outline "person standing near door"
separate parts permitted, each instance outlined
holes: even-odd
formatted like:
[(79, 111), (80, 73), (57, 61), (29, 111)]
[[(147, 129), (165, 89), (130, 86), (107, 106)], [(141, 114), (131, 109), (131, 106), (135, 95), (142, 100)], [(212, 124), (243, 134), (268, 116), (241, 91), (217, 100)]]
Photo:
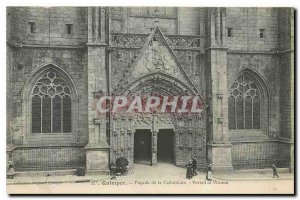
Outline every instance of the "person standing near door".
[(191, 179), (193, 176), (193, 169), (192, 160), (189, 160), (188, 164), (186, 164), (187, 172), (186, 173), (186, 177), (187, 179)]
[(197, 162), (193, 157), (192, 162), (193, 176), (196, 176), (197, 174), (196, 170), (197, 166)]
[(212, 174), (212, 164), (209, 164), (208, 166), (206, 179), (210, 181), (211, 181), (213, 177)]

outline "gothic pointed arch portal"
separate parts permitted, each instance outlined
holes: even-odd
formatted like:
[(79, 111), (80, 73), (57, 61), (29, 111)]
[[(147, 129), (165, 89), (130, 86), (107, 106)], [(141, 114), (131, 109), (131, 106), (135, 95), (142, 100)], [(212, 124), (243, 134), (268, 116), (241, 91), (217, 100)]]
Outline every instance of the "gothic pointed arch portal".
[[(141, 131), (146, 129), (151, 131), (151, 163), (156, 165), (158, 152), (158, 132), (163, 134), (164, 130), (173, 130), (174, 134), (174, 141), (172, 145), (174, 160), (174, 164), (183, 166), (192, 158), (196, 159), (199, 167), (206, 167), (206, 136), (205, 113), (203, 108), (203, 112), (198, 114), (191, 114), (179, 115), (175, 113), (163, 113), (158, 110), (151, 113), (119, 113), (112, 118), (112, 132), (110, 140), (112, 152), (110, 155), (113, 162), (119, 157), (123, 157), (127, 158), (130, 164), (134, 164), (135, 135)], [(147, 42), (134, 58), (131, 65), (121, 78), (113, 92), (115, 95), (136, 96), (148, 96), (152, 95), (171, 96), (198, 96), (198, 91), (177, 60), (175, 55), (157, 26), (149, 36)]]

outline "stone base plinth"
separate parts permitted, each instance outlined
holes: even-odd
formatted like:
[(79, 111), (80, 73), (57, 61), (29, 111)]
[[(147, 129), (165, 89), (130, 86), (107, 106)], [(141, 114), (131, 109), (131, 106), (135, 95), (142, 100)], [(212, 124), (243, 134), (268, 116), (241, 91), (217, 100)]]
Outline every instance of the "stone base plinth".
[(106, 146), (102, 145), (90, 145), (90, 144), (85, 147), (86, 157), (86, 173), (99, 174), (105, 174), (109, 172), (109, 148), (106, 144)]
[(86, 171), (86, 175), (110, 175), (110, 173), (109, 169), (104, 169), (106, 170), (88, 170)]
[(209, 149), (209, 153), (208, 156), (209, 160), (212, 165), (212, 171), (232, 171), (233, 169), (231, 155), (231, 149), (232, 145), (230, 144), (210, 144), (208, 145)]

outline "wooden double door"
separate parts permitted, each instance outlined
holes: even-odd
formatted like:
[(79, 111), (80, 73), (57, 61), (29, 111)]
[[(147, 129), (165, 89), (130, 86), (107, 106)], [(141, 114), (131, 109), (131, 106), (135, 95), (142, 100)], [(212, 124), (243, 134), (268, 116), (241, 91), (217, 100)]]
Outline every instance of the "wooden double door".
[[(157, 138), (156, 147), (154, 147), (155, 143), (153, 145), (153, 134), (150, 129), (137, 129), (134, 135), (134, 163), (151, 164), (156, 164), (156, 162), (163, 163), (174, 163), (175, 159), (174, 154), (175, 156), (174, 149), (175, 141), (174, 137), (175, 133), (172, 129), (160, 129), (158, 133), (157, 134)], [(152, 148), (156, 148), (155, 152)]]

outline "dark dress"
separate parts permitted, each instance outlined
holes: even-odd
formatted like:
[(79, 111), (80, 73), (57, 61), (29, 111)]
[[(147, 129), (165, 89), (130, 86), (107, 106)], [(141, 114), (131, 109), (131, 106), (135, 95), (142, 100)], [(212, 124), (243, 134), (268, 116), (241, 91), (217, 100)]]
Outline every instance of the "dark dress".
[(197, 161), (194, 159), (193, 158), (192, 164), (193, 172), (193, 176), (196, 176), (197, 174), (196, 170), (197, 166)]
[(193, 176), (193, 165), (192, 164), (188, 164), (186, 165), (187, 169), (186, 176), (187, 179), (191, 179)]
[(8, 167), (9, 171), (10, 170), (14, 168), (12, 164), (10, 163)]
[(117, 167), (116, 171), (118, 174), (118, 172), (122, 174), (122, 175), (127, 174), (127, 168), (129, 163), (127, 159), (123, 157), (119, 158), (116, 160), (116, 169)]
[(115, 163), (112, 162), (109, 166), (110, 171), (110, 175), (113, 176), (117, 175), (116, 174), (116, 167)]
[(207, 171), (206, 179), (208, 180), (212, 180), (212, 167), (213, 166), (209, 165)]

